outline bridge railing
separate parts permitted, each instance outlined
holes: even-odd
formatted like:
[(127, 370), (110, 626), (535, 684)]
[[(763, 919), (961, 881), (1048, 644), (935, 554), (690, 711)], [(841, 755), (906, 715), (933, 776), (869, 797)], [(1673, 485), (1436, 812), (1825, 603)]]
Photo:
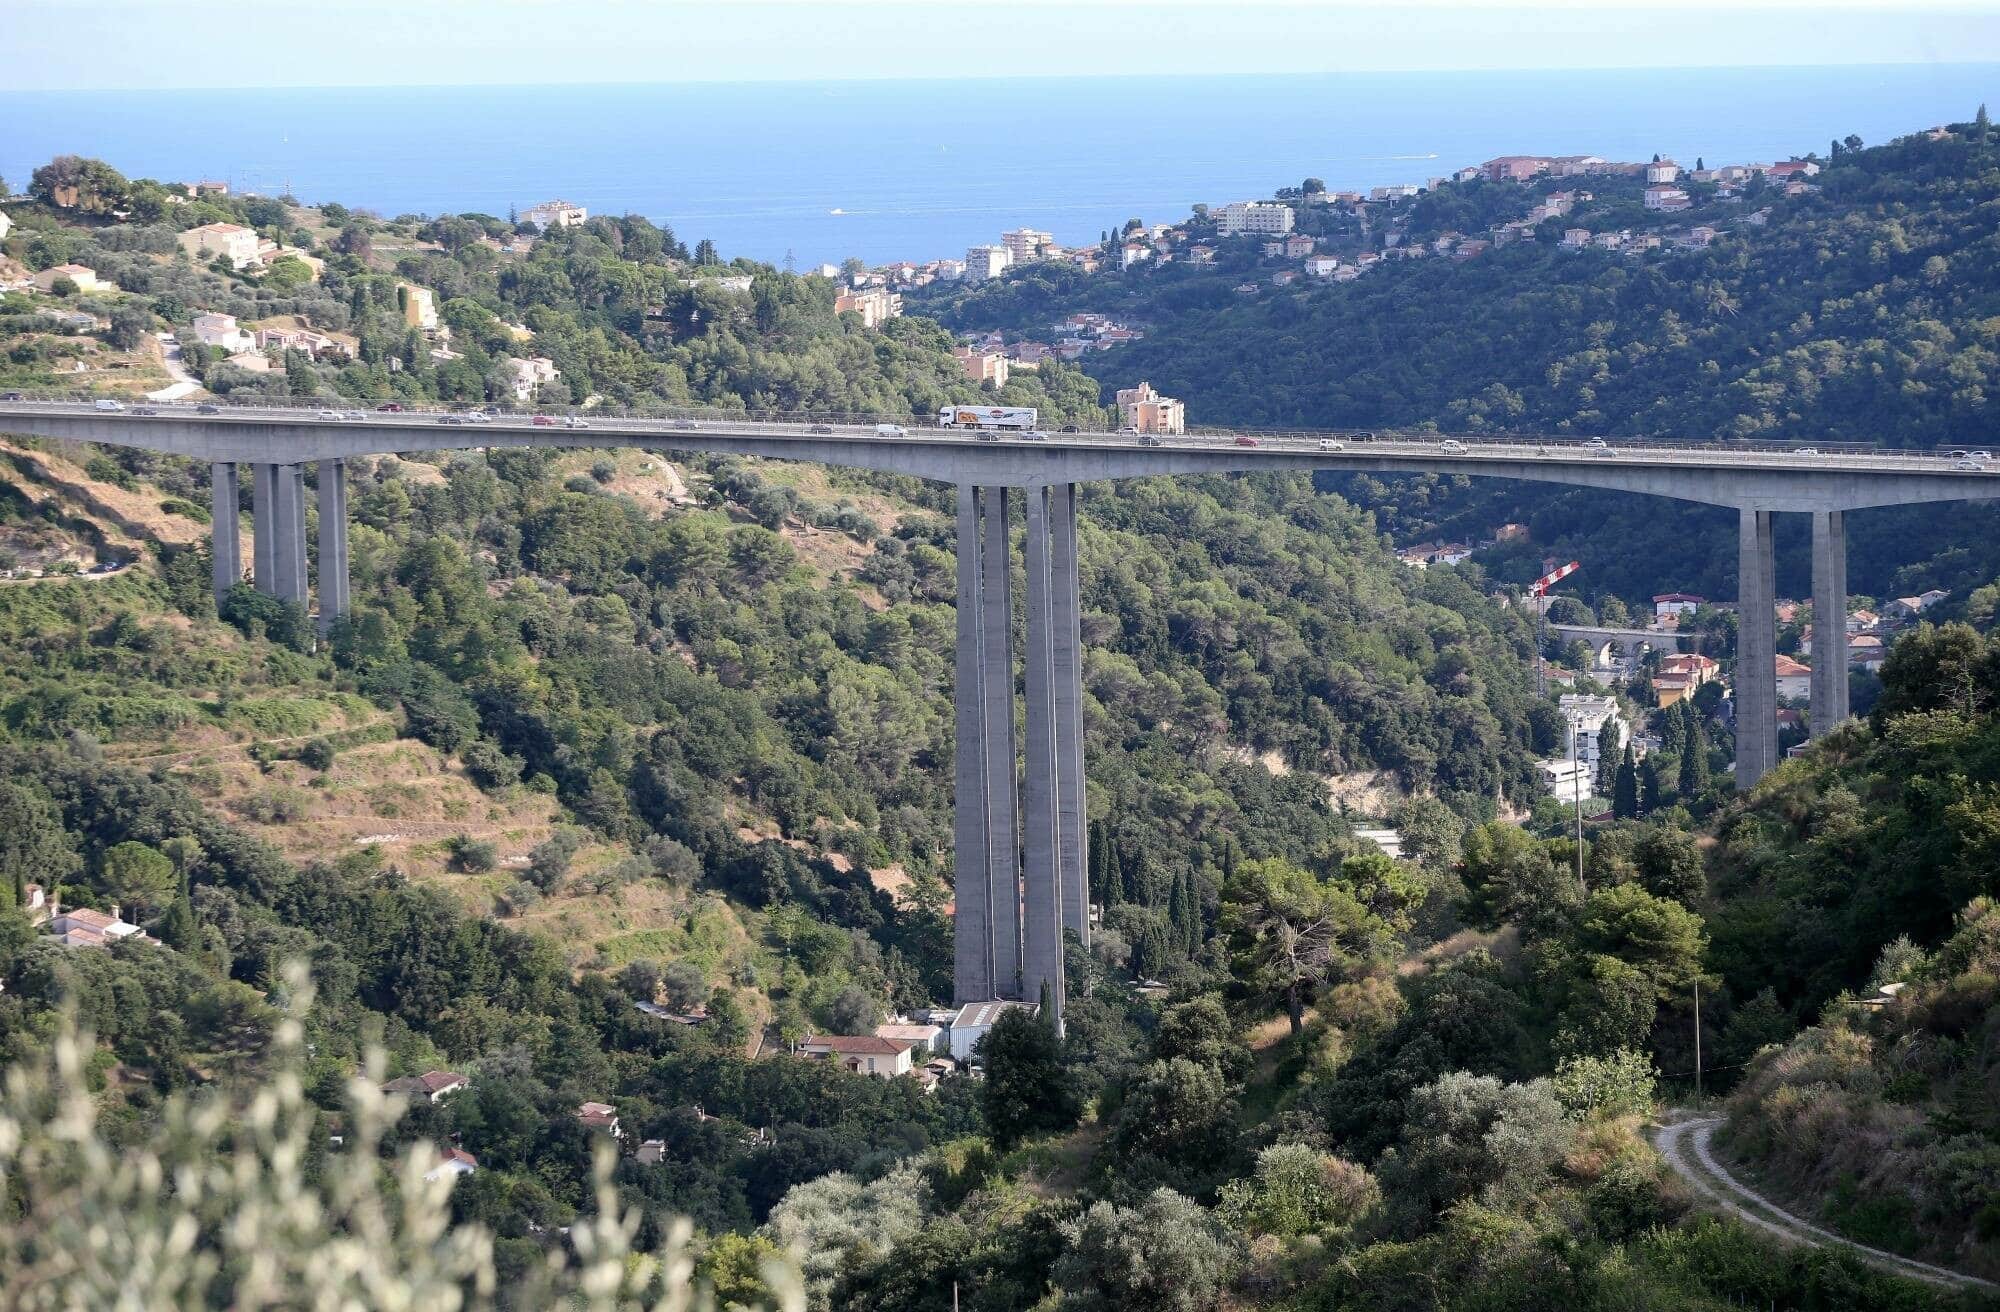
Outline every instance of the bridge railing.
[[(573, 416), (591, 422), (811, 425), (869, 428), (889, 423), (912, 431), (935, 430), (934, 416), (869, 412), (749, 409), (599, 402), (586, 406), (512, 405), (502, 402), (405, 401), (396, 398), (290, 397), (259, 394), (253, 398), (211, 397), (158, 402), (117, 398), (129, 409), (149, 408), (165, 413), (192, 413), (202, 404), (237, 412), (289, 411), (303, 413), (361, 410), (373, 415), (392, 403), (403, 414), (422, 417), (477, 412), (516, 421), (544, 415), (560, 422)], [(1178, 436), (1233, 442), (1245, 436), (1260, 444), (1313, 446), (1336, 440), (1351, 454), (1374, 444), (1434, 446), (1449, 441), (1484, 449), (1502, 448), (1538, 453), (1607, 450), (1616, 452), (1681, 454), (1705, 452), (1799, 456), (1807, 448), (1824, 457), (1951, 458), (1956, 453), (1937, 449), (1889, 447), (1874, 443), (1822, 441), (1779, 442), (1723, 438), (1600, 438), (1576, 434), (1460, 433), (1432, 429), (1280, 428), (1200, 425)], [(88, 389), (9, 389), (22, 403), (89, 404), (105, 397)], [(1052, 436), (1075, 438), (1131, 438), (1130, 432), (1048, 430)]]

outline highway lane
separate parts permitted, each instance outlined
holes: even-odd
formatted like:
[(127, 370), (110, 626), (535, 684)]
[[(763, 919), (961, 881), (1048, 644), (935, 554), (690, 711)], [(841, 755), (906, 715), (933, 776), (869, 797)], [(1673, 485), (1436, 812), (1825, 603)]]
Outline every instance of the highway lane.
[(2000, 474), (2000, 459), (1970, 460), (1953, 453), (1845, 446), (1822, 449), (1729, 443), (1651, 442), (1467, 434), (1209, 431), (1144, 438), (1128, 432), (1046, 432), (1036, 439), (1011, 431), (994, 433), (897, 423), (897, 433), (878, 432), (879, 418), (784, 419), (717, 412), (677, 416), (638, 416), (596, 412), (548, 412), (542, 424), (529, 412), (502, 412), (474, 422), (464, 410), (327, 410), (321, 403), (245, 405), (135, 402), (115, 411), (99, 410), (93, 400), (28, 397), (0, 401), (0, 432), (8, 414), (82, 416), (129, 422), (136, 428), (152, 423), (191, 421), (219, 427), (276, 423), (381, 430), (386, 450), (394, 450), (396, 434), (422, 432), (424, 446), (439, 446), (437, 427), (454, 429), (452, 446), (482, 447), (481, 434), (545, 437), (548, 445), (599, 445), (629, 437), (634, 445), (672, 448), (677, 440), (698, 445), (702, 437), (809, 441), (829, 438), (931, 447), (989, 448), (999, 444), (1105, 450), (1226, 452), (1252, 466), (1260, 455), (1325, 457), (1329, 467), (1341, 466), (1343, 456), (1411, 463), (1413, 471), (1431, 460), (1525, 462), (1561, 467), (1603, 462), (1715, 470), (1811, 470), (1821, 472), (1954, 474), (1977, 480)]

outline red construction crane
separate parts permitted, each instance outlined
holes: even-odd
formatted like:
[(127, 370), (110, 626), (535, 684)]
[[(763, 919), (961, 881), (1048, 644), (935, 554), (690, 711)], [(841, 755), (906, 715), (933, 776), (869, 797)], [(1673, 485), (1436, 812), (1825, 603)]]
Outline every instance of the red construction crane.
[(1547, 596), (1549, 591), (1556, 583), (1578, 571), (1581, 563), (1574, 560), (1535, 580), (1530, 586), (1531, 595), (1538, 599), (1538, 646), (1536, 654), (1537, 689), (1538, 695), (1545, 693), (1545, 661)]

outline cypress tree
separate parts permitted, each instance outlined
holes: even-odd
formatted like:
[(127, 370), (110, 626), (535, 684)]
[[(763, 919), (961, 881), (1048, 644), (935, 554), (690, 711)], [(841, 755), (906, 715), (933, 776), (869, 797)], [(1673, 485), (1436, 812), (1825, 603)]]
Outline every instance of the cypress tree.
[(1641, 813), (1653, 813), (1664, 805), (1662, 777), (1657, 756), (1649, 755), (1641, 765), (1639, 771)]
[(1612, 795), (1613, 801), (1613, 814), (1618, 818), (1636, 818), (1639, 812), (1639, 793), (1638, 775), (1634, 756), (1629, 745), (1625, 748), (1622, 760), (1617, 767)]
[(1706, 791), (1709, 781), (1709, 769), (1707, 757), (1708, 746), (1698, 718), (1690, 716), (1688, 739), (1681, 756), (1677, 785), (1680, 799), (1683, 803), (1694, 801)]
[(1607, 717), (1599, 735), (1599, 759), (1594, 791), (1601, 796), (1610, 796), (1614, 794), (1622, 741), (1622, 734), (1616, 721)]

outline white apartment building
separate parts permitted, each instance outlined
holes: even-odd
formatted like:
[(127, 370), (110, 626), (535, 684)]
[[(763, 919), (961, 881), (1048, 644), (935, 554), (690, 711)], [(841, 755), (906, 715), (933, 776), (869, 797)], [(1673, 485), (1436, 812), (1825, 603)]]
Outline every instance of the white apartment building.
[(1595, 769), (1590, 764), (1559, 757), (1538, 762), (1545, 790), (1559, 801), (1573, 805), (1589, 798), (1595, 791)]
[(1002, 243), (1009, 254), (1011, 263), (1020, 264), (1046, 258), (1054, 248), (1054, 240), (1051, 233), (1027, 228), (1002, 233)]
[(996, 277), (1014, 261), (1008, 247), (1003, 245), (981, 245), (970, 247), (966, 251), (963, 280), (971, 282), (983, 281)]
[(1254, 201), (1244, 202), (1231, 202), (1212, 213), (1217, 221), (1219, 234), (1226, 236), (1249, 234), (1270, 235), (1281, 235), (1292, 232), (1295, 222), (1295, 212), (1290, 206), (1269, 202)]
[(889, 318), (899, 316), (902, 311), (902, 297), (878, 287), (860, 290), (842, 291), (836, 295), (835, 306), (836, 313), (854, 312), (860, 316), (864, 327), (876, 328)]
[(533, 357), (526, 359), (510, 358), (506, 363), (512, 375), (512, 386), (516, 399), (524, 402), (533, 398), (540, 387), (554, 382), (561, 376), (553, 361), (545, 357)]
[(1594, 768), (1598, 764), (1603, 730), (1607, 724), (1616, 726), (1620, 743), (1630, 740), (1629, 728), (1613, 697), (1578, 694), (1564, 694), (1558, 700), (1558, 705), (1565, 719), (1575, 725), (1575, 760)]
[(1647, 184), (1671, 184), (1679, 180), (1681, 168), (1673, 160), (1661, 160), (1647, 166), (1645, 176)]
[(552, 227), (565, 227), (579, 225), (587, 220), (588, 214), (585, 208), (563, 200), (550, 200), (518, 212), (520, 220), (531, 224), (539, 231), (545, 231)]

